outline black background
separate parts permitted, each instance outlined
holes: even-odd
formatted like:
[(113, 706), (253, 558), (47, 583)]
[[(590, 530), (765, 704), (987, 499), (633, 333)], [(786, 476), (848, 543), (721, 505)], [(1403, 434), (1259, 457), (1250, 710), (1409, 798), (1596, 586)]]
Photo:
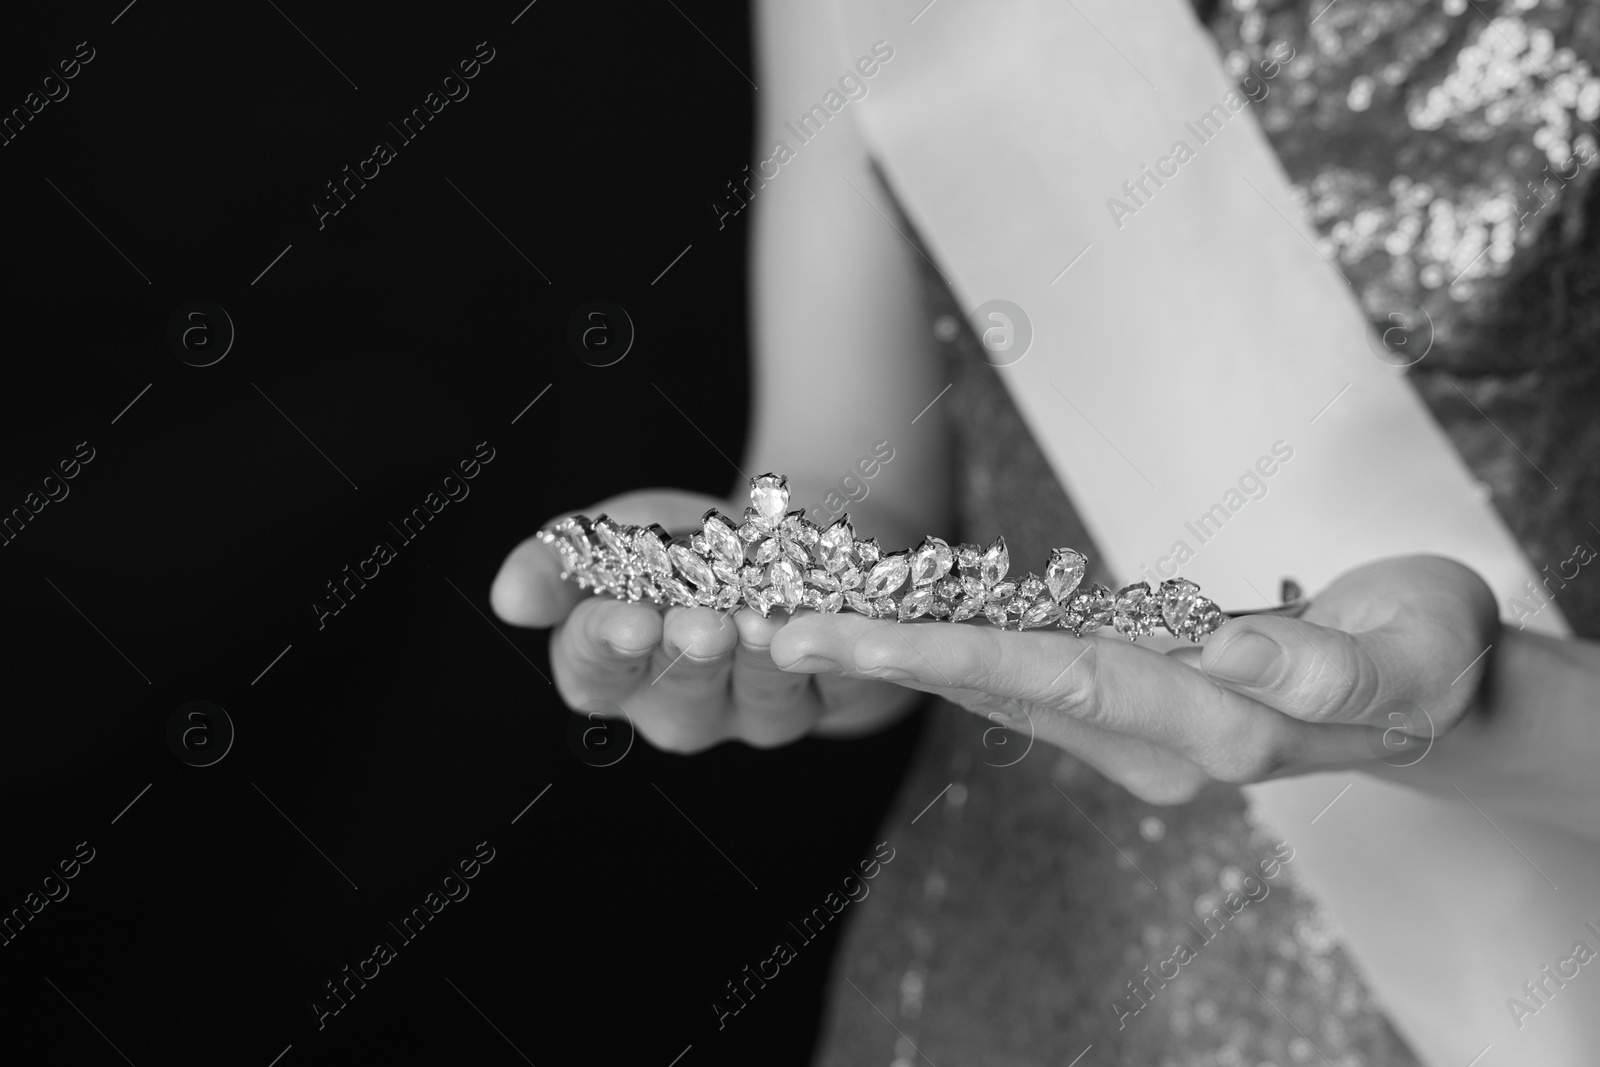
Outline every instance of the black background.
[[(5, 1056), (79, 1063), (270, 1063), (346, 1062), (633, 1063), (802, 1063), (808, 1058), (835, 928), (720, 1032), (708, 1002), (864, 855), (908, 757), (915, 721), (863, 743), (804, 742), (769, 754), (731, 745), (685, 759), (638, 746), (608, 769), (580, 764), (565, 740), (569, 718), (548, 680), (546, 636), (490, 622), (486, 591), (503, 555), (552, 515), (637, 486), (729, 492), (747, 421), (746, 218), (719, 225), (707, 202), (751, 159), (750, 15), (738, 1), (472, 3), (420, 6), (113, 2), (7, 10), (0, 46), (0, 110), (9, 111), (83, 40), (96, 56), (0, 155), (6, 210), (0, 512), (10, 513), (81, 440), (96, 456), (0, 553), (5, 608), (2, 912), (9, 913), (82, 840), (96, 858), (0, 952)], [(170, 713), (193, 698), (224, 706), (238, 733), (226, 759), (203, 769), (179, 762), (165, 740)], [(626, 307), (638, 340), (618, 365), (586, 366), (565, 343), (568, 316), (591, 298)], [(196, 298), (224, 306), (238, 333), (227, 358), (205, 369), (184, 364), (167, 345), (168, 317)], [(495, 57), (409, 146), (384, 131), (483, 40)], [(388, 930), (482, 840), (496, 857), (409, 947)], [(485, 440), (496, 457), (411, 545), (386, 529)], [(320, 1031), (309, 1002), (384, 938), (400, 955)], [(309, 202), (383, 137), (399, 155), (319, 231)], [(311, 601), (382, 538), (399, 556), (320, 629)]]

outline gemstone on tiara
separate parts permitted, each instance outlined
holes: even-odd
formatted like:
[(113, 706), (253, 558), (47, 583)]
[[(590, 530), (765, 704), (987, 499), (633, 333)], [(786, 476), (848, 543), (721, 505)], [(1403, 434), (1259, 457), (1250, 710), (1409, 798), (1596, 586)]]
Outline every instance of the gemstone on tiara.
[(914, 548), (887, 553), (874, 538), (862, 538), (846, 513), (823, 528), (790, 507), (791, 495), (786, 476), (766, 474), (750, 480), (750, 504), (738, 521), (713, 508), (703, 514), (698, 528), (676, 538), (659, 525), (632, 526), (607, 517), (570, 516), (551, 523), (537, 535), (557, 553), (563, 579), (599, 593), (664, 606), (706, 606), (725, 613), (746, 606), (767, 617), (773, 609), (855, 613), (906, 622), (927, 618), (962, 623), (983, 617), (997, 627), (1021, 630), (1054, 627), (1081, 636), (1108, 627), (1135, 641), (1160, 629), (1196, 643), (1229, 619), (1192, 581), (1174, 577), (1153, 590), (1146, 582), (1135, 582), (1114, 592), (1097, 583), (1084, 584), (1089, 562), (1081, 552), (1065, 547), (1053, 549), (1043, 573), (1012, 577), (1010, 551), (1003, 536), (986, 547), (928, 536)]

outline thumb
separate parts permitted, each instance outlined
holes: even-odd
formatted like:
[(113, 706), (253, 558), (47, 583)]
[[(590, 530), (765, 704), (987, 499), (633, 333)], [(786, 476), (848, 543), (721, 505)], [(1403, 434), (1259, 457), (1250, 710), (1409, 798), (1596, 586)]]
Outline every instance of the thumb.
[[(490, 600), (495, 613), (508, 624), (531, 627), (550, 627), (562, 621), (578, 603), (592, 594), (571, 582), (561, 580), (562, 564), (555, 550), (535, 536), (524, 540), (508, 555), (491, 585)], [(729, 503), (707, 495), (676, 490), (656, 489), (621, 494), (602, 501), (582, 513), (594, 518), (604, 514), (621, 523), (638, 526), (658, 523), (669, 530), (680, 531), (698, 527), (703, 513), (712, 506), (727, 510)]]
[[(1405, 644), (1404, 634), (1387, 625), (1358, 635), (1285, 617), (1255, 616), (1232, 620), (1217, 631), (1200, 653), (1199, 668), (1215, 681), (1293, 717), (1310, 722), (1362, 722), (1371, 710), (1392, 700), (1413, 695), (1402, 691), (1406, 675), (1387, 669), (1396, 646)], [(1381, 659), (1373, 654), (1375, 644), (1385, 648)]]

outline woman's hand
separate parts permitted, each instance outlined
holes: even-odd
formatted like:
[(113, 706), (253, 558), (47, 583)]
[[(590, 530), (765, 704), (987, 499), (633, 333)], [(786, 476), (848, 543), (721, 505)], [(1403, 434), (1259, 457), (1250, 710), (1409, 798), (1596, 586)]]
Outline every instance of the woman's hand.
[(991, 627), (940, 623), (905, 624), (845, 614), (796, 618), (771, 640), (771, 658), (787, 671), (843, 678), (875, 678), (938, 694), (982, 716), (1066, 748), (1150, 803), (1187, 801), (1211, 781), (1242, 782), (1376, 762), (1404, 748), (1403, 732), (1427, 743), (1450, 730), (1473, 705), (1499, 625), (1492, 593), (1474, 571), (1444, 558), (1420, 556), (1374, 562), (1343, 574), (1317, 596), (1302, 618), (1254, 616), (1230, 620), (1201, 647), (1183, 646), (1165, 654), (1114, 636), (1077, 638), (1059, 631), (1002, 632)]
[[(596, 596), (560, 579), (560, 557), (536, 538), (528, 538), (507, 557), (492, 586), (491, 603), (501, 619), (518, 626), (553, 627), (551, 657), (557, 690), (570, 708), (614, 717), (621, 710), (642, 736), (654, 746), (679, 753), (695, 752), (733, 738), (764, 748), (788, 743), (812, 732), (837, 735), (866, 731), (884, 724), (916, 704), (921, 696), (904, 688), (870, 679), (797, 675), (779, 670), (770, 657), (770, 643), (788, 619), (780, 610), (767, 619), (745, 607), (727, 616), (705, 607), (665, 609)], [(623, 495), (604, 501), (584, 513), (634, 524), (657, 522), (670, 529), (696, 528), (710, 506), (737, 515), (728, 501), (685, 492), (658, 490)]]

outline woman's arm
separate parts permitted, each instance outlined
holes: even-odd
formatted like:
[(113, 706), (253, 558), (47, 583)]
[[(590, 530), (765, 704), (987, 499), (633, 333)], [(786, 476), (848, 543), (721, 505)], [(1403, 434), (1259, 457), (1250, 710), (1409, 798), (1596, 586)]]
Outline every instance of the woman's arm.
[(1373, 766), (1373, 772), (1401, 784), (1410, 784), (1456, 800), (1463, 793), (1476, 803), (1513, 812), (1594, 839), (1600, 839), (1600, 646), (1593, 642), (1562, 638), (1506, 627), (1488, 654), (1489, 666), (1477, 706), (1418, 763), (1410, 767)]
[[(835, 47), (824, 4), (758, 0), (755, 11), (759, 79), (757, 157), (767, 161), (781, 142), (792, 152), (753, 197), (752, 277), (754, 410), (746, 470), (752, 475), (770, 471), (790, 475), (792, 507), (816, 508), (849, 475), (845, 488), (864, 499), (845, 504), (858, 530), (897, 550), (927, 535), (948, 533), (948, 445), (938, 409), (917, 417), (948, 383), (921, 306), (915, 251), (889, 220), (894, 214), (868, 168), (866, 147), (857, 127), (856, 103), (848, 102), (804, 143), (787, 127), (812, 108), (848, 73), (868, 93), (896, 74), (892, 58), (865, 79), (852, 66), (870, 41), (847, 53)], [(893, 457), (869, 480), (856, 465), (884, 441)]]

